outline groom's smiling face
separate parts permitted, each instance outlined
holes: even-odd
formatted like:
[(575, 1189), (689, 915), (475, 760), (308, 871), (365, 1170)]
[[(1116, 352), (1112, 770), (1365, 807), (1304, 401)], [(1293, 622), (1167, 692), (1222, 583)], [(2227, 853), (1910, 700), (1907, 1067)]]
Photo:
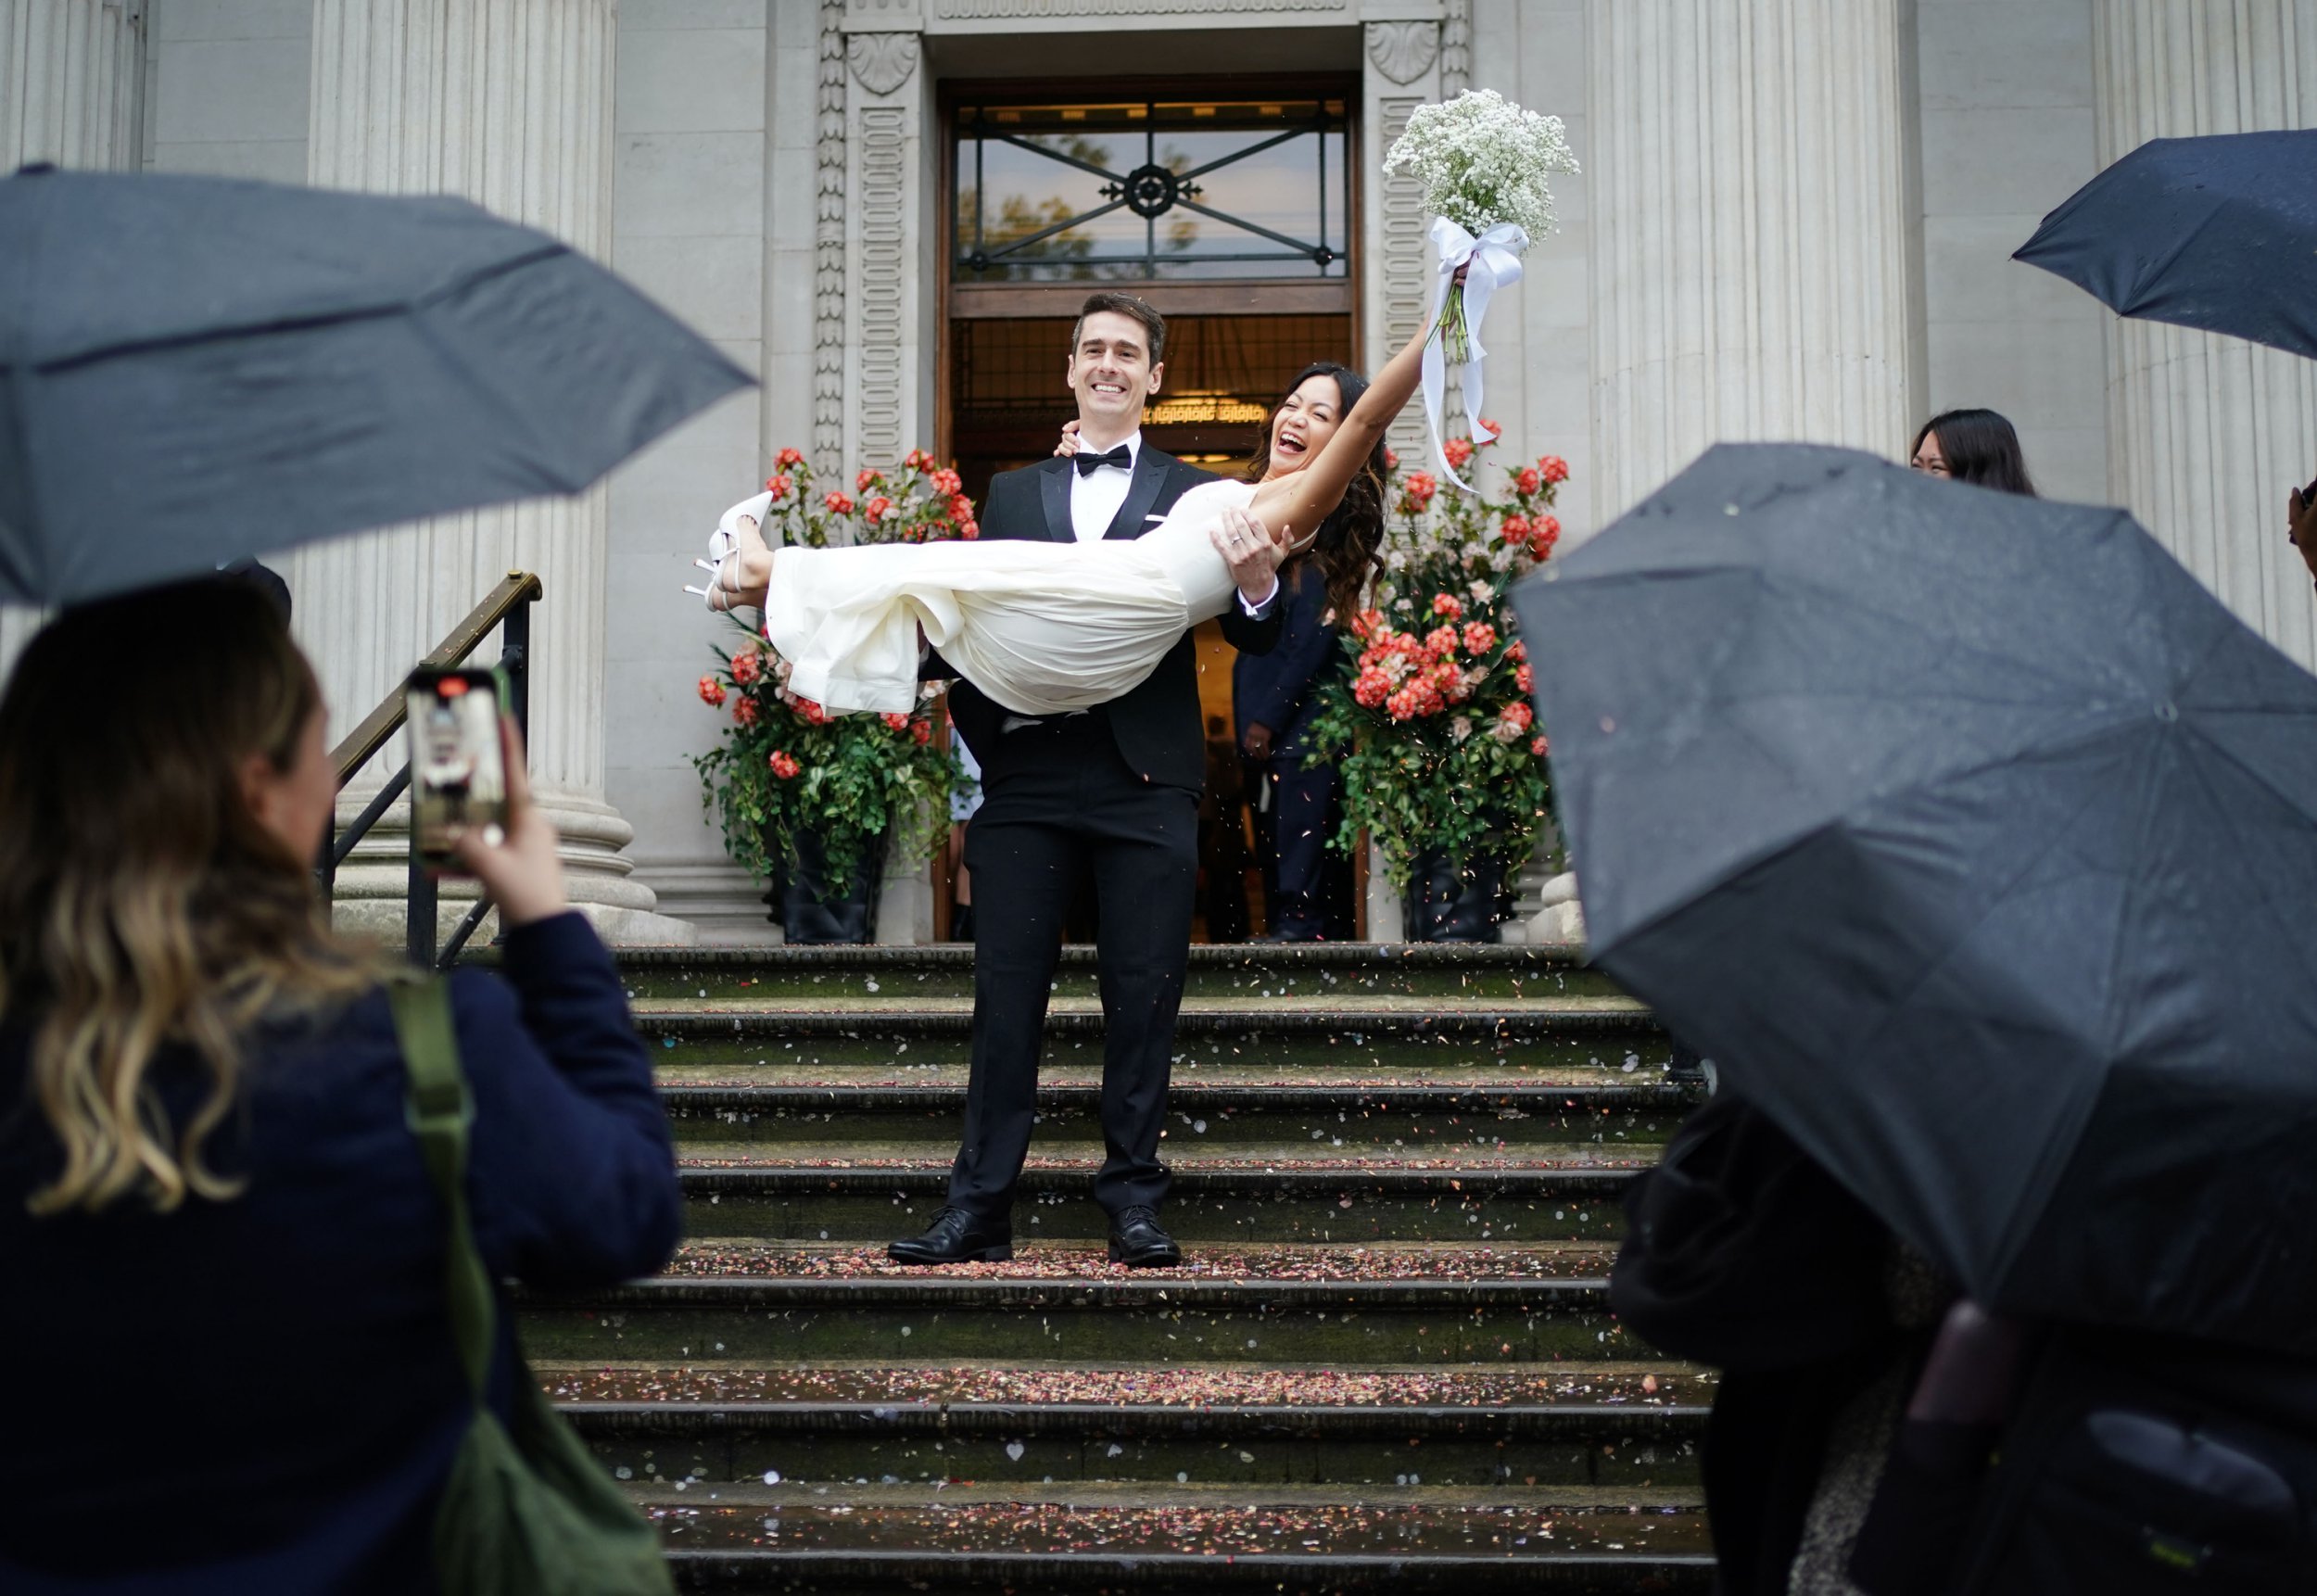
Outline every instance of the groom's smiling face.
[(1104, 447), (1128, 437), (1139, 424), (1147, 398), (1159, 389), (1164, 366), (1150, 362), (1148, 335), (1136, 318), (1114, 311), (1098, 311), (1084, 317), (1067, 367), (1068, 383), (1077, 399), (1082, 427), (1091, 440)]

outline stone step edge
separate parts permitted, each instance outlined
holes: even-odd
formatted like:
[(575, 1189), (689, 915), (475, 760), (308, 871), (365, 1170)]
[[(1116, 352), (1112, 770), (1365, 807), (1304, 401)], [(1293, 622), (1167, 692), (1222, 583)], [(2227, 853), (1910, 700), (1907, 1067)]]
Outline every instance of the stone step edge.
[[(1512, 1035), (1659, 1032), (1663, 1029), (1643, 1005), (1624, 998), (1455, 1003), (1394, 1009), (1283, 1003), (1228, 1008), (1185, 999), (1176, 1018), (1177, 1035), (1313, 1035), (1405, 1040), (1411, 1033), (1470, 1039)], [(721, 1000), (630, 1001), (630, 1013), (639, 1030), (648, 1035), (726, 1035), (770, 1027), (793, 1035), (840, 1035), (873, 1028), (922, 1035), (969, 1036), (972, 1029), (972, 1002), (963, 997), (952, 1000), (857, 1000), (860, 1006), (841, 1007), (802, 1000), (796, 1007)], [(1046, 1034), (1100, 1035), (1105, 1017), (1091, 1000), (1071, 999), (1050, 1007), (1044, 1023)]]
[[(1659, 1075), (1640, 1081), (1614, 1080), (1569, 1085), (1544, 1085), (1524, 1083), (1488, 1086), (1370, 1083), (1354, 1079), (1322, 1084), (1209, 1084), (1177, 1079), (1169, 1088), (1169, 1105), (1173, 1109), (1371, 1108), (1409, 1113), (1475, 1111), (1507, 1108), (1544, 1115), (1562, 1106), (1678, 1108), (1703, 1097), (1703, 1089)], [(883, 1109), (955, 1108), (965, 1102), (969, 1087), (960, 1083), (862, 1085), (659, 1085), (660, 1097), (670, 1111), (703, 1112), (781, 1108)], [(1099, 1106), (1101, 1087), (1092, 1083), (1041, 1085), (1036, 1097), (1040, 1108), (1076, 1108)]]
[(1048, 1311), (1185, 1310), (1222, 1313), (1313, 1310), (1443, 1311), (1491, 1308), (1549, 1307), (1555, 1311), (1607, 1311), (1606, 1276), (1498, 1280), (1283, 1281), (1190, 1275), (1155, 1269), (1135, 1276), (1061, 1278), (951, 1276), (931, 1270), (922, 1273), (860, 1277), (685, 1275), (661, 1276), (595, 1289), (517, 1288), (515, 1300), (529, 1308), (583, 1307), (594, 1311), (621, 1307), (790, 1308)]
[[(1609, 1202), (1640, 1170), (1530, 1167), (1341, 1170), (1235, 1168), (1209, 1170), (1176, 1165), (1171, 1172), (1172, 1196), (1236, 1195), (1336, 1197), (1358, 1194), (1478, 1197), (1495, 1196), (1562, 1197)], [(922, 1167), (756, 1165), (742, 1167), (688, 1164), (678, 1160), (678, 1184), (687, 1194), (764, 1195), (771, 1194), (936, 1196), (947, 1193), (948, 1164), (930, 1162)], [(1083, 1169), (1025, 1169), (1016, 1199), (1045, 1194), (1091, 1196), (1096, 1172), (1090, 1164)]]
[(1437, 1439), (1551, 1440), (1615, 1429), (1621, 1437), (1689, 1440), (1711, 1411), (1709, 1405), (1611, 1401), (1493, 1405), (1226, 1404), (1209, 1407), (1118, 1403), (714, 1402), (691, 1400), (619, 1401), (557, 1399), (555, 1406), (586, 1435), (848, 1434), (949, 1437), (1127, 1436), (1169, 1438), (1288, 1438), (1333, 1441)]
[[(1284, 1259), (1351, 1255), (1418, 1257), (1454, 1260), (1474, 1252), (1547, 1259), (1599, 1259), (1605, 1268), (1622, 1245), (1614, 1238), (1546, 1237), (1481, 1243), (1468, 1236), (1450, 1237), (1322, 1241), (1239, 1241), (1214, 1245), (1233, 1253), (1269, 1253)], [(766, 1255), (845, 1258), (880, 1249), (882, 1245), (855, 1240), (788, 1237), (750, 1238), (686, 1236), (682, 1248), (752, 1248)], [(1097, 1244), (1073, 1239), (1016, 1234), (1017, 1261), (1025, 1254), (1052, 1254), (1057, 1259), (1079, 1257), (1098, 1248)]]
[[(837, 1485), (791, 1480), (766, 1487), (753, 1480), (719, 1482), (707, 1488), (716, 1507), (747, 1511), (825, 1511), (831, 1505), (892, 1513), (988, 1504), (1092, 1513), (1149, 1507), (1184, 1507), (1214, 1512), (1347, 1505), (1347, 1487), (1339, 1483), (1207, 1481), (1169, 1482), (1101, 1480), (1025, 1481), (931, 1481)], [(1589, 1517), (1702, 1514), (1705, 1504), (1701, 1485), (1629, 1482), (1609, 1486), (1544, 1482), (1509, 1501), (1501, 1486), (1469, 1484), (1352, 1486), (1350, 1504), (1373, 1510), (1475, 1511), (1498, 1515), (1507, 1507)], [(627, 1481), (623, 1491), (641, 1506), (700, 1507), (703, 1499), (691, 1488), (676, 1491), (665, 1478)]]
[(1093, 1551), (1045, 1553), (918, 1550), (866, 1552), (695, 1549), (671, 1541), (666, 1555), (689, 1588), (712, 1590), (724, 1582), (780, 1578), (788, 1590), (890, 1587), (956, 1590), (971, 1580), (975, 1589), (1088, 1590), (1309, 1590), (1330, 1592), (1350, 1589), (1412, 1592), (1570, 1589), (1600, 1592), (1608, 1579), (1640, 1592), (1702, 1592), (1710, 1589), (1715, 1564), (1711, 1554), (1545, 1551), (1523, 1555), (1259, 1553), (1117, 1553)]
[[(1431, 944), (1319, 943), (1313, 944), (1194, 944), (1189, 950), (1190, 969), (1261, 968), (1328, 969), (1513, 969), (1566, 970), (1585, 968), (1589, 951), (1583, 944)], [(753, 947), (633, 947), (613, 950), (621, 969), (655, 969), (674, 968), (800, 969), (972, 969), (976, 949), (970, 943), (897, 945), (824, 944)], [(1094, 944), (1065, 944), (1058, 963), (1065, 969), (1098, 969), (1098, 951)], [(498, 957), (496, 949), (476, 949), (478, 962)]]

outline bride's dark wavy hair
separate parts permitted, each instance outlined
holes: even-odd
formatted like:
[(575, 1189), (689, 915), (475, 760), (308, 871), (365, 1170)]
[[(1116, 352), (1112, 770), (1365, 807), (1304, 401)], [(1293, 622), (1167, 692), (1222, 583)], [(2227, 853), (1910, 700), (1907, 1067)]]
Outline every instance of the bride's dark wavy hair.
[[(1380, 440), (1353, 478), (1337, 508), (1323, 522), (1311, 548), (1289, 561), (1282, 579), (1305, 564), (1316, 564), (1324, 581), (1327, 602), (1342, 625), (1361, 611), (1372, 578), (1385, 567), (1379, 551), (1385, 530), (1386, 449)], [(1339, 363), (1323, 361), (1310, 363), (1294, 379), (1264, 422), (1245, 480), (1259, 483), (1270, 470), (1272, 432), (1285, 399), (1314, 375), (1332, 377), (1339, 390), (1342, 415), (1347, 415), (1370, 385), (1363, 375)]]

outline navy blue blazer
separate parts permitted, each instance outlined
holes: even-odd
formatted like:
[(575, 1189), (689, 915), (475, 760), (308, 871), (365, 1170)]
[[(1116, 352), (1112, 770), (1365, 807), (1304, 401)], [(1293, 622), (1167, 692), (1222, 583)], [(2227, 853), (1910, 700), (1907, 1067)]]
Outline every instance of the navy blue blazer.
[(1283, 593), (1276, 608), (1282, 618), (1278, 645), (1265, 654), (1242, 653), (1234, 664), (1233, 682), (1235, 733), (1242, 745), (1249, 725), (1261, 724), (1272, 729), (1273, 749), (1280, 754), (1299, 751), (1302, 733), (1318, 706), (1315, 689), (1345, 665), (1338, 629), (1323, 621), (1327, 609), (1323, 580), (1316, 566), (1306, 564), (1283, 581)]
[[(0, 1471), (0, 1590), (21, 1592), (404, 1592), (431, 1590), (430, 1522), (470, 1404), (450, 1339), (444, 1286), (446, 1222), (403, 1113), (404, 1070), (383, 991), (360, 998), (325, 1026), (263, 1037), (251, 1046), (242, 1109), (213, 1139), (212, 1167), (247, 1180), (240, 1197), (156, 1214), (140, 1202), (34, 1219), (25, 1200), (58, 1165), (53, 1135), (27, 1101), (28, 1034), (20, 1026), (0, 1026), (0, 1268), (9, 1309), (0, 1315), (0, 1365), (14, 1371)], [(569, 913), (511, 932), (500, 976), (466, 970), (450, 977), (457, 1033), (475, 1103), (468, 1185), (479, 1246), (494, 1274), (543, 1285), (600, 1286), (657, 1271), (680, 1237), (680, 1210), (669, 1131), (614, 963), (584, 918)], [(191, 1099), (188, 1061), (157, 1060), (173, 1109)], [(513, 1341), (503, 1314), (496, 1402), (506, 1411)]]

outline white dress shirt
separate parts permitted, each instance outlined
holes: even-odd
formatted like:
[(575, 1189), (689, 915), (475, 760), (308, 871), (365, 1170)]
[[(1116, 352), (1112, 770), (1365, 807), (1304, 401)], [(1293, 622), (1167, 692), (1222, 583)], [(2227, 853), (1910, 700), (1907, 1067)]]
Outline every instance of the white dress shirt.
[[(1143, 441), (1139, 428), (1123, 441), (1131, 459), (1124, 469), (1107, 464), (1083, 474), (1073, 464), (1070, 469), (1070, 513), (1074, 537), (1081, 542), (1102, 540), (1123, 504), (1130, 489), (1133, 466), (1139, 462)], [(1260, 618), (1278, 596), (1279, 588), (1275, 576), (1270, 592), (1260, 603), (1250, 603), (1242, 592), (1238, 599), (1243, 609), (1252, 618)], [(1108, 450), (1093, 450), (1082, 441), (1081, 449), (1098, 453)]]
[(1138, 428), (1123, 441), (1131, 459), (1124, 469), (1106, 464), (1087, 474), (1071, 465), (1070, 509), (1073, 531), (1078, 542), (1101, 540), (1126, 500), (1131, 485), (1133, 463), (1138, 462), (1144, 440)]

